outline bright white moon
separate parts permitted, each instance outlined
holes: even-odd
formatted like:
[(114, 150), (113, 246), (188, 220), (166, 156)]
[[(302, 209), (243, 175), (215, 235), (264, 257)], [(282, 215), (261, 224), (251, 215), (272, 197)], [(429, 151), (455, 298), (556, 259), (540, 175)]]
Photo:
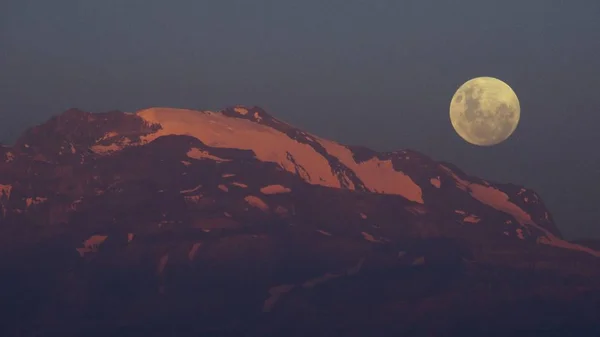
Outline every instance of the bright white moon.
[(498, 144), (510, 137), (518, 125), (520, 117), (520, 108), (519, 101), (515, 93), (509, 85), (498, 79), (490, 77), (479, 77), (470, 80), (461, 85), (452, 98), (450, 106), (450, 119), (453, 127), (460, 137), (472, 144), (482, 146), (490, 146)]

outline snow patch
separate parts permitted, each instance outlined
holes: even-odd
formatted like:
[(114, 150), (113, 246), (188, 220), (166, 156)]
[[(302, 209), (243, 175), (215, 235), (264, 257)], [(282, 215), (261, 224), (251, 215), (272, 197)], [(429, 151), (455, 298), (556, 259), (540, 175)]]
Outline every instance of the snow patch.
[(275, 304), (280, 298), (281, 296), (290, 291), (296, 286), (293, 285), (281, 285), (274, 287), (270, 288), (268, 292), (269, 292), (270, 296), (265, 301), (263, 305), (263, 312), (270, 312)]
[(192, 148), (187, 152), (187, 156), (190, 158), (200, 160), (207, 159), (212, 160), (218, 162), (227, 162), (231, 160), (221, 158), (210, 154), (206, 151), (196, 148)]
[(600, 251), (597, 251), (588, 247), (566, 241), (565, 240), (557, 239), (553, 236), (546, 236), (538, 238), (538, 242), (544, 244), (550, 245), (566, 249), (582, 251), (597, 257), (600, 257)]
[(415, 215), (422, 215), (427, 213), (427, 209), (425, 207), (421, 206), (408, 206), (404, 208)]
[(196, 195), (192, 196), (184, 196), (184, 201), (188, 204), (197, 204), (200, 200), (203, 197), (200, 195)]
[(332, 234), (323, 230), (315, 230), (318, 232), (324, 235), (328, 236), (332, 236)]
[(359, 273), (362, 268), (363, 264), (364, 264), (365, 258), (361, 258), (356, 265), (347, 269), (346, 274), (350, 276)]
[(115, 143), (113, 143), (109, 145), (94, 145), (89, 148), (95, 153), (98, 154), (108, 154), (119, 151), (123, 149), (123, 146), (121, 146)]
[(159, 260), (157, 267), (157, 274), (161, 275), (164, 271), (168, 262), (169, 256), (168, 254), (164, 254)]
[[(97, 144), (90, 147), (90, 148), (94, 153), (103, 155), (105, 154), (109, 154), (114, 152), (121, 151), (123, 148), (131, 143), (131, 140), (127, 138), (123, 138), (123, 139), (117, 142), (111, 144), (105, 145)], [(103, 141), (110, 138), (118, 136), (119, 134), (115, 132), (108, 132), (102, 137), (97, 140), (96, 143)], [(72, 152), (74, 149), (72, 147)]]
[(220, 177), (225, 178), (232, 177), (236, 176), (236, 174), (226, 173), (227, 174), (222, 174), (222, 176)]
[(266, 195), (278, 194), (289, 193), (291, 192), (291, 189), (286, 187), (282, 185), (269, 185), (264, 187), (260, 189), (260, 192)]
[(231, 185), (236, 186), (242, 188), (246, 188), (249, 186), (247, 185), (242, 183), (236, 182), (232, 182)]
[(476, 223), (480, 222), (481, 219), (477, 216), (472, 214), (463, 219), (464, 222), (472, 223)]
[(37, 205), (42, 203), (48, 200), (47, 198), (43, 197), (35, 197), (33, 198), (27, 198), (26, 201), (26, 207), (28, 208), (32, 205)]
[[(423, 204), (421, 188), (407, 175), (402, 172), (395, 170), (391, 160), (381, 160), (375, 157), (365, 162), (358, 163), (354, 160), (353, 153), (346, 147), (340, 144), (324, 139), (319, 139), (319, 143), (321, 143), (329, 154), (336, 157), (345, 165), (352, 170), (369, 190), (376, 193), (393, 194), (400, 195), (411, 201)], [(349, 181), (348, 176), (345, 180)]]
[(211, 147), (244, 149), (253, 151), (256, 158), (262, 161), (275, 163), (287, 171), (298, 174), (306, 181), (310, 183), (339, 188), (340, 184), (336, 175), (332, 171), (328, 161), (310, 145), (298, 142), (285, 134), (273, 128), (244, 119), (227, 117), (221, 113), (180, 109), (158, 108), (153, 108), (140, 111), (136, 114), (151, 125), (159, 124), (162, 128), (154, 133), (141, 137), (143, 143), (147, 143), (165, 135), (186, 135), (194, 137)]
[(439, 188), (441, 187), (441, 183), (440, 178), (439, 176), (435, 178), (431, 178), (430, 181), (431, 185), (432, 185), (437, 188)]
[(334, 273), (327, 273), (323, 275), (309, 280), (304, 282), (301, 287), (307, 288), (311, 288), (321, 283), (323, 283), (329, 280), (337, 278), (343, 275), (340, 274)]
[(460, 178), (445, 166), (441, 166), (454, 178), (458, 187), (462, 186), (462, 189), (469, 192), (474, 198), (483, 203), (505, 213), (512, 215), (521, 225), (534, 224), (529, 214), (510, 201), (508, 195), (501, 191), (493, 187), (469, 182)]
[(5, 155), (6, 159), (5, 160), (6, 163), (9, 163), (13, 161), (15, 157), (14, 156), (12, 152), (6, 152)]
[(374, 236), (370, 234), (365, 232), (361, 232), (365, 240), (375, 243), (382, 243), (382, 241), (374, 238)]
[(244, 198), (245, 201), (252, 206), (260, 209), (265, 212), (269, 211), (269, 206), (261, 199), (255, 196), (249, 195)]
[(245, 108), (239, 107), (235, 107), (234, 110), (236, 112), (239, 114), (243, 115), (247, 115), (248, 114), (248, 110)]
[(228, 187), (222, 184), (221, 184), (217, 186), (219, 187), (218, 188), (223, 191), (226, 192), (230, 191), (229, 190)]
[(442, 169), (449, 173), (453, 177), (456, 182), (457, 187), (469, 192), (473, 197), (484, 204), (503, 212), (512, 215), (520, 225), (525, 227), (529, 225), (546, 234), (537, 241), (540, 243), (562, 248), (581, 251), (585, 252), (600, 258), (600, 252), (580, 245), (571, 243), (557, 237), (545, 228), (537, 224), (532, 220), (530, 215), (509, 200), (508, 195), (501, 191), (491, 186), (486, 186), (469, 182), (460, 178), (447, 167), (440, 165)]
[[(320, 276), (308, 280), (302, 283), (300, 287), (307, 288), (312, 288), (327, 281), (345, 276), (350, 276), (358, 274), (362, 268), (365, 258), (361, 258), (355, 265), (348, 268), (344, 271), (340, 272), (328, 272)], [(271, 311), (274, 305), (281, 297), (281, 296), (295, 288), (295, 285), (282, 285), (270, 288), (269, 291), (270, 296), (265, 301), (263, 307), (263, 312), (267, 312)]]
[(360, 213), (360, 217), (363, 219), (367, 219), (367, 215), (363, 213)]
[(117, 132), (111, 131), (112, 132), (105, 133), (102, 137), (95, 141), (98, 142), (111, 138), (115, 137), (119, 135)]
[(194, 258), (199, 248), (201, 247), (202, 243), (200, 242), (196, 243), (194, 243), (190, 250), (188, 254), (188, 257), (189, 261), (193, 261)]
[(68, 211), (76, 211), (77, 209), (78, 203), (79, 205), (82, 201), (82, 198), (80, 198), (71, 203), (68, 208)]
[(289, 213), (287, 209), (286, 208), (281, 206), (277, 206), (275, 210), (275, 213), (281, 216), (286, 215)]
[(10, 197), (12, 189), (12, 185), (6, 185), (0, 184), (0, 197), (4, 196), (7, 200), (11, 198)]
[(518, 228), (517, 230), (516, 228), (517, 237), (522, 240), (526, 239), (525, 238), (523, 232), (524, 231), (520, 228)]
[(129, 244), (133, 239), (134, 237), (134, 233), (128, 233), (127, 238)]
[(182, 164), (186, 166), (190, 166), (191, 164), (191, 162), (187, 161), (181, 161)]
[(101, 245), (108, 237), (109, 236), (103, 235), (92, 235), (92, 236), (83, 242), (83, 247), (81, 248), (76, 248), (76, 251), (81, 255), (79, 256), (83, 257), (88, 253), (96, 253)]
[(183, 190), (180, 191), (180, 194), (187, 194), (195, 192), (201, 188), (203, 186), (200, 184), (195, 187), (191, 189)]

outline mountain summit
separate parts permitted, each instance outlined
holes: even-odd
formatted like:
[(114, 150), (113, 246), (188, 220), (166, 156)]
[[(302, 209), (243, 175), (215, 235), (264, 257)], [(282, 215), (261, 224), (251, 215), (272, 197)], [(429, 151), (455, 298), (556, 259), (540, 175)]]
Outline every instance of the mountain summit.
[[(122, 153), (134, 154), (163, 136), (186, 136), (194, 139), (198, 147), (187, 144), (175, 147), (171, 151), (181, 151), (180, 165), (188, 166), (201, 159), (215, 162), (249, 160), (271, 165), (309, 184), (354, 191), (399, 196), (424, 208), (431, 208), (431, 212), (449, 212), (456, 221), (478, 223), (499, 234), (523, 240), (532, 239), (544, 244), (566, 246), (541, 199), (535, 192), (519, 186), (491, 183), (481, 179), (468, 176), (450, 164), (439, 163), (415, 151), (376, 152), (369, 149), (344, 145), (316, 136), (273, 118), (260, 108), (237, 106), (218, 112), (165, 108), (151, 108), (134, 113), (113, 112), (94, 114), (72, 109), (42, 125), (29, 130), (20, 138), (13, 149), (5, 149), (5, 164), (10, 166), (16, 155), (22, 160), (58, 165), (72, 163), (76, 167), (86, 168), (90, 162), (124, 161)], [(241, 154), (221, 158), (215, 154), (228, 150)], [(571, 245), (571, 249), (586, 249)], [(2, 182), (8, 187), (11, 181)], [(85, 195), (72, 196), (79, 198)]]
[[(487, 297), (494, 306), (506, 298), (520, 300), (523, 289), (511, 288), (507, 275), (497, 276), (498, 287), (509, 287), (504, 296), (477, 287), (489, 269), (527, 273), (526, 279), (554, 285), (557, 275), (544, 280), (540, 273), (576, 274), (585, 279), (597, 277), (599, 251), (563, 240), (539, 194), (520, 186), (496, 183), (467, 175), (452, 164), (435, 161), (413, 150), (378, 152), (363, 147), (349, 146), (313, 135), (277, 119), (257, 107), (236, 106), (217, 112), (154, 107), (134, 113), (119, 112), (93, 113), (72, 109), (24, 132), (13, 147), (0, 147), (0, 249), (6, 253), (0, 262), (16, 275), (7, 295), (15, 300), (33, 283), (40, 296), (49, 296), (40, 312), (23, 306), (27, 323), (38, 322), (51, 312), (61, 319), (106, 310), (134, 326), (162, 317), (164, 307), (183, 315), (168, 322), (189, 325), (182, 317), (194, 318), (193, 311), (205, 322), (237, 323), (263, 333), (281, 323), (301, 312), (314, 312), (322, 305), (335, 312), (333, 302), (314, 302), (313, 291), (320, 291), (318, 285), (351, 289), (361, 295), (361, 282), (373, 285), (390, 278), (382, 287), (407, 286), (417, 278), (426, 283), (441, 276), (455, 278), (456, 286), (433, 284), (441, 305), (421, 309), (432, 313), (449, 309), (453, 304), (479, 300), (475, 297), (449, 298), (472, 282), (474, 294)], [(420, 297), (402, 304), (383, 301), (376, 306), (402, 312), (426, 299)], [(578, 279), (567, 297), (572, 299), (591, 286)], [(339, 312), (352, 318), (362, 310), (351, 303)], [(420, 266), (412, 281), (404, 278)], [(75, 291), (83, 297), (74, 299), (68, 292)], [(114, 334), (116, 325), (101, 331)], [(316, 326), (327, 326), (328, 322), (317, 320)], [(88, 327), (84, 322), (74, 330)], [(418, 319), (406, 316), (407, 323)], [(391, 301), (403, 301), (391, 295)]]

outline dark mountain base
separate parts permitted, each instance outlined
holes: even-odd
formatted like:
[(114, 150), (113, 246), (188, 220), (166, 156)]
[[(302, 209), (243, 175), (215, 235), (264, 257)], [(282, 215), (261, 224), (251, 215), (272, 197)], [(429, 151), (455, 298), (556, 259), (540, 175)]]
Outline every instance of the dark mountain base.
[[(287, 230), (271, 230), (276, 242), (283, 242), (287, 253), (264, 256), (260, 249), (269, 249), (270, 245), (256, 236), (219, 246), (223, 238), (206, 239), (206, 259), (192, 262), (172, 256), (172, 263), (158, 275), (154, 260), (142, 258), (134, 264), (118, 261), (116, 253), (105, 250), (93, 258), (83, 261), (78, 257), (60, 261), (50, 258), (50, 246), (36, 248), (29, 257), (13, 257), (12, 268), (2, 270), (0, 315), (4, 318), (1, 336), (341, 336), (598, 336), (600, 332), (600, 290), (594, 277), (558, 271), (514, 267), (470, 261), (472, 247), (446, 239), (412, 239), (411, 251), (423, 252), (423, 258), (392, 258), (392, 247), (356, 245), (355, 249), (364, 255), (364, 263), (358, 267), (344, 261), (344, 255), (320, 256), (318, 252), (327, 249), (327, 241), (301, 241), (301, 233), (289, 234)], [(271, 287), (283, 284), (294, 285), (287, 293), (282, 293), (269, 312), (262, 312)], [(132, 252), (118, 256), (125, 261)], [(328, 271), (338, 276), (326, 278)], [(434, 259), (436, 254), (449, 257)]]

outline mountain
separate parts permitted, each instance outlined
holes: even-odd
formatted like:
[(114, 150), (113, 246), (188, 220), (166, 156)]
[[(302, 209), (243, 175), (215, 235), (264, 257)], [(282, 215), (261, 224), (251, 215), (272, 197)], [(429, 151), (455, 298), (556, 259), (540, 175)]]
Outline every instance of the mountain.
[(526, 187), (491, 182), (466, 174), (450, 163), (438, 162), (412, 150), (378, 152), (359, 146), (348, 146), (310, 134), (277, 119), (257, 107), (236, 106), (217, 112), (154, 107), (134, 113), (119, 112), (93, 113), (72, 109), (24, 132), (13, 146), (0, 146), (0, 212), (0, 266), (3, 270), (1, 312), (6, 319), (5, 336), (62, 335), (161, 336), (165, 335), (256, 336), (367, 336), (480, 336), (537, 336), (540, 331), (597, 335), (600, 293), (600, 250), (564, 240), (539, 195)]

